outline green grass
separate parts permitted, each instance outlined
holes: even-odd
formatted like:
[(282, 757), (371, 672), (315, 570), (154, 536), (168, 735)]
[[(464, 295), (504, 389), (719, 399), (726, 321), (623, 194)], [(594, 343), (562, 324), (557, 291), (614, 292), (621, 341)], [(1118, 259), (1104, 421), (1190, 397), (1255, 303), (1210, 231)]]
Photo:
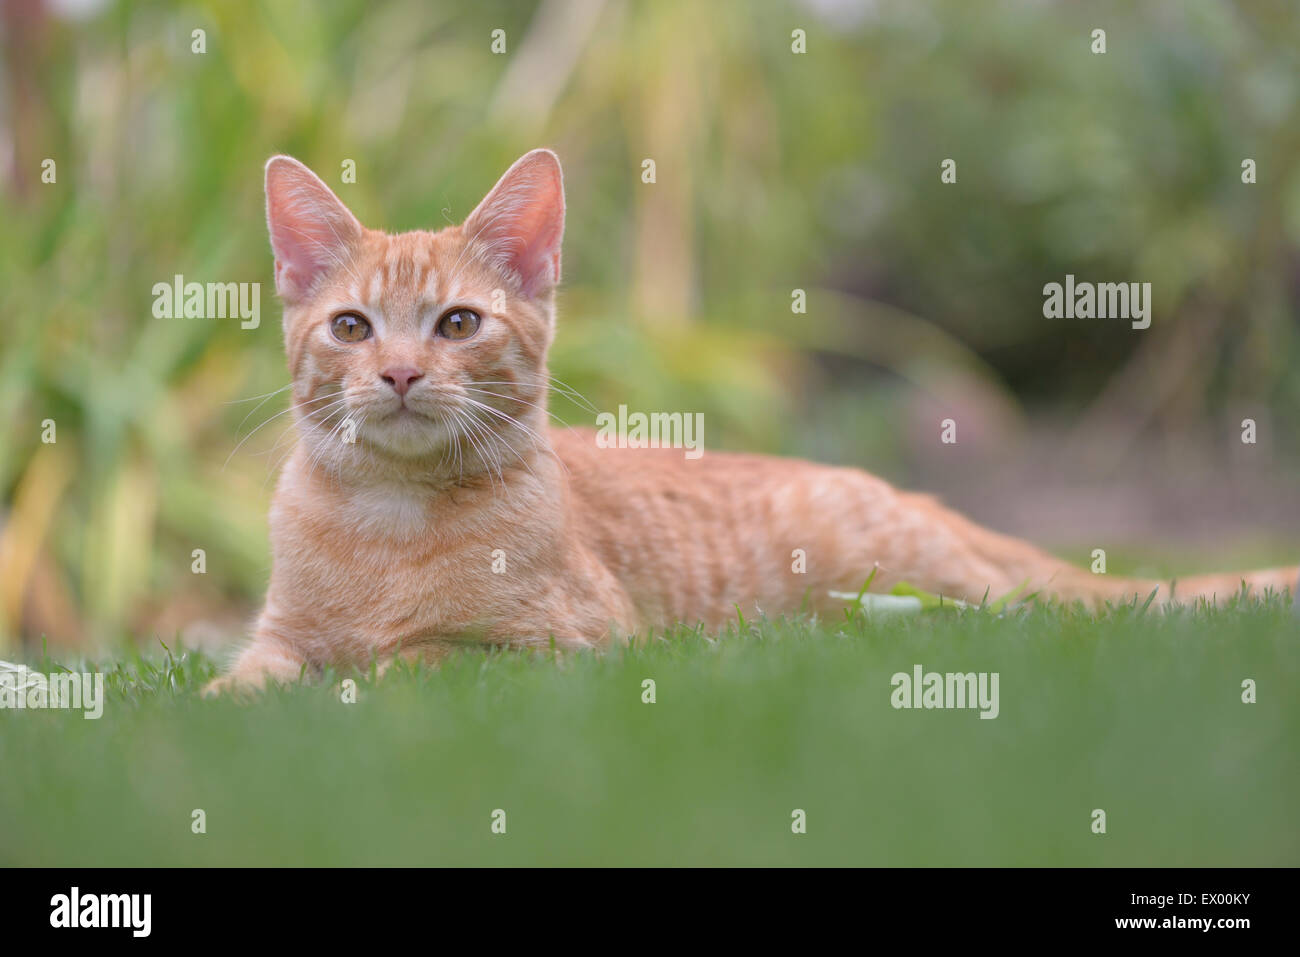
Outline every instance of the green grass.
[[(77, 712), (0, 712), (0, 865), (385, 865), (619, 864), (962, 865), (1300, 865), (1300, 833), (1293, 825), (1300, 792), (1297, 620), (1283, 601), (1214, 611), (1147, 612), (1125, 607), (1098, 617), (1056, 608), (851, 622), (749, 622), (714, 640), (689, 632), (632, 649), (554, 660), (545, 655), (466, 653), (438, 671), (395, 670), (378, 682), (361, 679), (357, 704), (341, 703), (337, 681), (276, 691), (253, 701), (202, 700), (197, 689), (216, 669), (204, 656), (156, 654), (109, 665), (110, 698), (100, 721), (84, 720)], [(975, 712), (893, 710), (890, 677), (918, 663), (928, 670), (1000, 672), (1000, 717), (981, 721)], [(1258, 704), (1241, 703), (1244, 678), (1258, 681)], [(1090, 832), (1093, 808), (1107, 811), (1108, 833)], [(790, 833), (794, 808), (807, 811), (807, 834)], [(491, 834), (490, 814), (507, 811), (507, 834)], [(207, 834), (190, 833), (194, 808), (206, 811)], [(657, 703), (641, 703), (645, 678), (656, 680)]]

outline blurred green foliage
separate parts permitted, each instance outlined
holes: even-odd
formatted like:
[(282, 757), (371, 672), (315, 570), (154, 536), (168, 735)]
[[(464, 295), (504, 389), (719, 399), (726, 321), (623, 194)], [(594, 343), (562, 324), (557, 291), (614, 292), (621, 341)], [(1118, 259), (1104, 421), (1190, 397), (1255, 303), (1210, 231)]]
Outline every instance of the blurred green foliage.
[[(539, 144), (556, 148), (565, 164), (569, 212), (555, 373), (598, 406), (705, 411), (709, 445), (803, 452), (850, 446), (887, 458), (898, 450), (886, 411), (900, 387), (923, 392), (961, 380), (1015, 407), (1120, 410), (1143, 428), (1209, 417), (1244, 396), (1285, 423), (1300, 409), (1297, 249), (1300, 245), (1300, 16), (1283, 0), (1155, 0), (1145, 3), (792, 2), (480, 2), (194, 3), (13, 0), (4, 7), (1, 278), (8, 318), (0, 359), (0, 643), (45, 634), (56, 644), (169, 631), (204, 616), (233, 632), (258, 599), (267, 573), (265, 514), (284, 416), (230, 455), (249, 430), (285, 406), (281, 394), (247, 417), (252, 401), (286, 383), (263, 219), (261, 168), (269, 154), (287, 151), (315, 167), (367, 224), (396, 231), (459, 221), (517, 155)], [(1041, 318), (1042, 288), (1065, 277), (1152, 282), (1156, 317), (1148, 332)], [(180, 273), (190, 280), (263, 283), (262, 324), (153, 318), (151, 287)], [(579, 406), (556, 397), (553, 410), (568, 423), (591, 422)], [(943, 159), (957, 159), (958, 183), (939, 183)], [(1244, 157), (1258, 161), (1258, 184), (1241, 184)], [(1107, 29), (1108, 53), (1090, 52), (1093, 28)], [(791, 314), (794, 288), (808, 291), (808, 314)], [(192, 549), (206, 549), (206, 575), (191, 573)], [(793, 29), (807, 31), (807, 53), (791, 52)], [(832, 404), (861, 426), (846, 438)], [(43, 159), (56, 160), (57, 182), (40, 182)], [(643, 159), (655, 159), (657, 182), (641, 182)], [(41, 443), (43, 421), (56, 422), (58, 442)], [(205, 30), (206, 53), (192, 53), (193, 30)], [(495, 29), (505, 30), (506, 53), (490, 50)], [(356, 161), (356, 184), (340, 181), (347, 159)]]

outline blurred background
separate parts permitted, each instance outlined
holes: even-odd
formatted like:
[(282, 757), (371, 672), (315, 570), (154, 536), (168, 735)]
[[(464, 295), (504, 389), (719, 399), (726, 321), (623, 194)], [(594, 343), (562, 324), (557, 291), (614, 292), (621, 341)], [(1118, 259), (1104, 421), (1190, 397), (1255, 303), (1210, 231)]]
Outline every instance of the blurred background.
[[(367, 225), (397, 231), (459, 222), (518, 154), (544, 144), (565, 164), (569, 210), (554, 373), (600, 409), (704, 411), (707, 447), (751, 449), (863, 466), (899, 483), (934, 491), (978, 519), (1078, 558), (1106, 547), (1111, 567), (1184, 571), (1298, 559), (1300, 531), (1295, 475), (1300, 452), (1300, 14), (1288, 0), (970, 3), (965, 0), (603, 0), (449, 3), (420, 0), (260, 3), (3, 0), (0, 46), (0, 285), (5, 305), (0, 365), (0, 652), (156, 642), (216, 645), (241, 635), (269, 576), (265, 515), (277, 464), (291, 440), (284, 393), (260, 399), (287, 383), (263, 212), (261, 167), (272, 152), (290, 152), (316, 169)], [(1044, 319), (1042, 287), (1070, 273), (1082, 280), (1151, 282), (1154, 321), (1142, 332), (1121, 321)], [(180, 273), (190, 282), (261, 282), (262, 322), (154, 318), (152, 286)], [(570, 425), (594, 423), (583, 405), (553, 396), (553, 412)], [(941, 419), (958, 421), (957, 445), (939, 443)], [(1242, 418), (1257, 422), (1257, 444), (1242, 444)], [(943, 160), (956, 160), (957, 183), (940, 182)], [(1257, 162), (1257, 183), (1242, 184), (1243, 159)], [(1107, 53), (1093, 54), (1093, 29), (1105, 29)], [(806, 313), (791, 312), (794, 289), (806, 291)], [(656, 183), (641, 180), (645, 158), (656, 161)], [(793, 30), (804, 30), (806, 53), (792, 52)]]

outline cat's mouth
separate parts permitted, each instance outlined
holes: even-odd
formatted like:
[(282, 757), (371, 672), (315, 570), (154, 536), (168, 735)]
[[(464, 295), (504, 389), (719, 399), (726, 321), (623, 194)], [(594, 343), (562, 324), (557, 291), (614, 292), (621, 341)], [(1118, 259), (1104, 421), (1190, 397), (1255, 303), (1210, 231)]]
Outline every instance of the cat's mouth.
[(432, 451), (451, 440), (455, 433), (454, 419), (441, 404), (423, 397), (413, 402), (408, 395), (380, 409), (373, 409), (365, 415), (363, 430), (367, 438), (379, 445), (390, 447), (408, 454), (415, 450)]
[(382, 451), (404, 458), (444, 455), (467, 434), (478, 436), (478, 441), (486, 442), (487, 424), (479, 424), (472, 410), (463, 408), (457, 396), (422, 389), (419, 394), (378, 396), (374, 395), (358, 396), (349, 403), (349, 417), (356, 421), (355, 438), (376, 451)]
[(382, 431), (387, 432), (394, 430), (405, 432), (426, 431), (431, 428), (445, 429), (447, 425), (445, 419), (433, 410), (417, 407), (407, 403), (403, 403), (374, 419), (375, 425), (380, 426)]
[(403, 404), (395, 409), (366, 419), (361, 428), (361, 436), (371, 447), (404, 457), (418, 457), (430, 454), (435, 454), (444, 449), (454, 440), (455, 434), (453, 427), (436, 414)]
[(454, 432), (454, 424), (460, 416), (458, 412), (461, 405), (453, 395), (425, 392), (416, 396), (408, 395), (396, 398), (387, 410), (380, 412), (375, 421), (386, 425), (408, 427), (432, 426), (450, 432)]
[(405, 428), (417, 429), (433, 427), (442, 430), (451, 428), (451, 419), (436, 408), (414, 406), (408, 403), (404, 403), (385, 415), (381, 421), (385, 424)]

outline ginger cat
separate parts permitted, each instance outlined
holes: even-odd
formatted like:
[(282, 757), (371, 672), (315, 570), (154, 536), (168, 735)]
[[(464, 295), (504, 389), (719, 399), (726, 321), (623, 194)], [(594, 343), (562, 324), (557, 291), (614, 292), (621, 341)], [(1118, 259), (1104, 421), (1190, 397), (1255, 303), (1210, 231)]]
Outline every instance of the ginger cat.
[[(839, 613), (830, 591), (856, 591), (877, 563), (876, 590), (904, 580), (929, 591), (976, 602), (1028, 583), (1026, 591), (1091, 602), (1146, 596), (1157, 583), (1093, 575), (1024, 543), (981, 528), (926, 496), (900, 491), (864, 471), (768, 457), (710, 452), (694, 460), (678, 450), (598, 448), (594, 432), (547, 427), (547, 350), (555, 331), (564, 202), (561, 168), (554, 153), (536, 149), (517, 161), (460, 227), (392, 235), (364, 228), (321, 179), (292, 157), (274, 156), (266, 167), (267, 212), (299, 438), (277, 486), (270, 515), (274, 571), (252, 641), (213, 690), (297, 679), (305, 668), (362, 666), (400, 654), (434, 661), (467, 641), (517, 646), (600, 647), (611, 639), (683, 622), (720, 626), (740, 609), (778, 615), (801, 608)], [(1296, 581), (1297, 568), (1183, 579), (1176, 597), (1227, 598), (1242, 586), (1282, 590)], [(793, 550), (806, 551), (806, 574), (792, 572)]]

